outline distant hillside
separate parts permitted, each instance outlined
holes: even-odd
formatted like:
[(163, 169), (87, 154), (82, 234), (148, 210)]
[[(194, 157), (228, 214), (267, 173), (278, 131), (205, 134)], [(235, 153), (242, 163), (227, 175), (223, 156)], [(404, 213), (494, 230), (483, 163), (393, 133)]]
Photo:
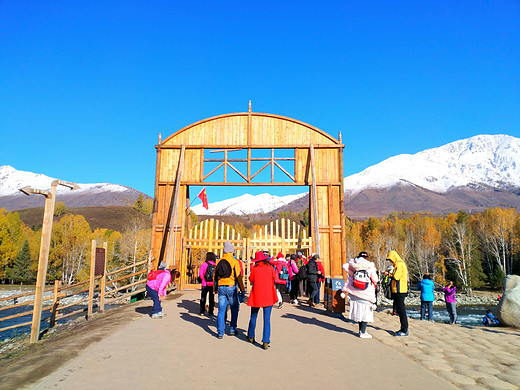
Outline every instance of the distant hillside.
[[(143, 222), (146, 226), (151, 228), (152, 222), (152, 218), (144, 215), (136, 210), (132, 207), (124, 206), (105, 206), (101, 207), (88, 207), (66, 208), (66, 214), (83, 215), (89, 224), (91, 229), (102, 228), (112, 229), (121, 232), (131, 224), (132, 220), (136, 218)], [(28, 226), (32, 228), (37, 228), (42, 225), (44, 208), (33, 208), (17, 210), (21, 220)], [(55, 217), (55, 221), (60, 218)]]

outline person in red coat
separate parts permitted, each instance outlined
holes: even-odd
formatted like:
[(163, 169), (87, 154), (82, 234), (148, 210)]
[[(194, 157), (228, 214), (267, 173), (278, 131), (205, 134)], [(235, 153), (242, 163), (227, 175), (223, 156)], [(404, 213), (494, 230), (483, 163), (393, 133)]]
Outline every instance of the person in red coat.
[(273, 305), (278, 301), (275, 285), (275, 270), (268, 262), (269, 257), (260, 251), (255, 253), (255, 258), (250, 261), (257, 263), (252, 267), (249, 279), (252, 285), (248, 300), (247, 305), (251, 307), (251, 314), (246, 340), (251, 343), (255, 343), (255, 337), (256, 321), (260, 308), (263, 308), (263, 329), (262, 348), (267, 350), (270, 346), (270, 332), (271, 334), (270, 318)]

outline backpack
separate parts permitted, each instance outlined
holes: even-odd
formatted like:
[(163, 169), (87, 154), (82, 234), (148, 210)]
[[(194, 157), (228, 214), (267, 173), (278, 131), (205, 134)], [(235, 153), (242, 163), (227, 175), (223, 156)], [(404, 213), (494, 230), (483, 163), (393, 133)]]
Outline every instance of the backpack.
[(289, 274), (288, 270), (285, 265), (284, 265), (279, 273), (279, 279), (284, 280), (288, 280), (289, 278)]
[(148, 273), (147, 280), (150, 281), (155, 280), (159, 274), (163, 272), (162, 270), (153, 270)]
[(354, 271), (353, 280), (353, 286), (356, 288), (363, 290), (367, 289), (367, 288), (371, 282), (371, 280), (367, 271), (365, 270), (359, 270), (355, 272)]
[(207, 268), (204, 277), (206, 281), (206, 282), (211, 281), (213, 280), (213, 276), (215, 271), (215, 265), (208, 262), (207, 264)]
[(228, 260), (224, 259), (221, 259), (215, 268), (215, 277), (219, 279), (231, 277), (232, 269), (230, 264)]
[(300, 280), (304, 280), (308, 278), (307, 265), (304, 264), (299, 268), (298, 277)]

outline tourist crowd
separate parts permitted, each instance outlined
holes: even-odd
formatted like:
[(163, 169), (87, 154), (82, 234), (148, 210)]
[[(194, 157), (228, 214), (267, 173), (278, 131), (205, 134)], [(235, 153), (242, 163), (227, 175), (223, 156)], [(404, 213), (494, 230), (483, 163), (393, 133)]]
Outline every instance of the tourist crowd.
[[(286, 254), (280, 253), (271, 257), (269, 248), (265, 248), (261, 251), (257, 251), (251, 261), (249, 280), (251, 287), (246, 304), (251, 308), (246, 340), (252, 344), (256, 343), (255, 335), (257, 319), (261, 308), (263, 320), (262, 348), (266, 349), (270, 348), (271, 330), (271, 314), (273, 308), (282, 309), (284, 304), (284, 295), (288, 294), (290, 304), (299, 304), (304, 302), (313, 308), (320, 304), (320, 293), (324, 282), (326, 273), (319, 254), (314, 253), (306, 258), (300, 250), (295, 254)], [(363, 251), (343, 265), (346, 276), (341, 296), (348, 299), (349, 305), (348, 319), (359, 324), (359, 338), (372, 338), (367, 329), (368, 323), (373, 323), (379, 291), (393, 300), (392, 314), (397, 315), (400, 321), (400, 329), (393, 333), (395, 337), (409, 336), (408, 321), (404, 299), (408, 295), (409, 283), (407, 266), (398, 253), (392, 249), (387, 256), (388, 265), (385, 271), (379, 273), (367, 252)], [(199, 281), (201, 285), (200, 314), (213, 316), (215, 305), (218, 307), (216, 335), (221, 340), (226, 333), (226, 321), (229, 323), (228, 334), (235, 336), (240, 305), (245, 299), (244, 270), (241, 261), (234, 256), (235, 249), (232, 243), (228, 241), (223, 245), (223, 255), (219, 259), (214, 252), (207, 252), (205, 260), (199, 270)], [(162, 262), (158, 270), (150, 272), (146, 289), (153, 302), (152, 318), (161, 318), (164, 314), (161, 307), (161, 302), (166, 294), (166, 288), (172, 277)], [(417, 287), (421, 292), (421, 300), (420, 319), (433, 321), (433, 306), (435, 285), (427, 273)], [(450, 324), (455, 324), (457, 320), (456, 303), (456, 287), (451, 280), (443, 289)], [(494, 319), (489, 315), (482, 321), (486, 324), (493, 324)], [(231, 314), (228, 322), (227, 317), (228, 310)]]

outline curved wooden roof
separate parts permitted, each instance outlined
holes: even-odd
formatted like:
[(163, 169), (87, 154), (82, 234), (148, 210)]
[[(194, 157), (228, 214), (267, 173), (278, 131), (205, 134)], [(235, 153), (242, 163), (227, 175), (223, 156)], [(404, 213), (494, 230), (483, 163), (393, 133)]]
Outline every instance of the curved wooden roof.
[(161, 142), (160, 147), (182, 145), (188, 146), (193, 145), (200, 145), (206, 147), (244, 146), (286, 146), (290, 148), (301, 146), (318, 145), (340, 145), (339, 141), (322, 130), (300, 121), (290, 118), (276, 115), (261, 113), (232, 113), (208, 118), (192, 124), (176, 132)]

